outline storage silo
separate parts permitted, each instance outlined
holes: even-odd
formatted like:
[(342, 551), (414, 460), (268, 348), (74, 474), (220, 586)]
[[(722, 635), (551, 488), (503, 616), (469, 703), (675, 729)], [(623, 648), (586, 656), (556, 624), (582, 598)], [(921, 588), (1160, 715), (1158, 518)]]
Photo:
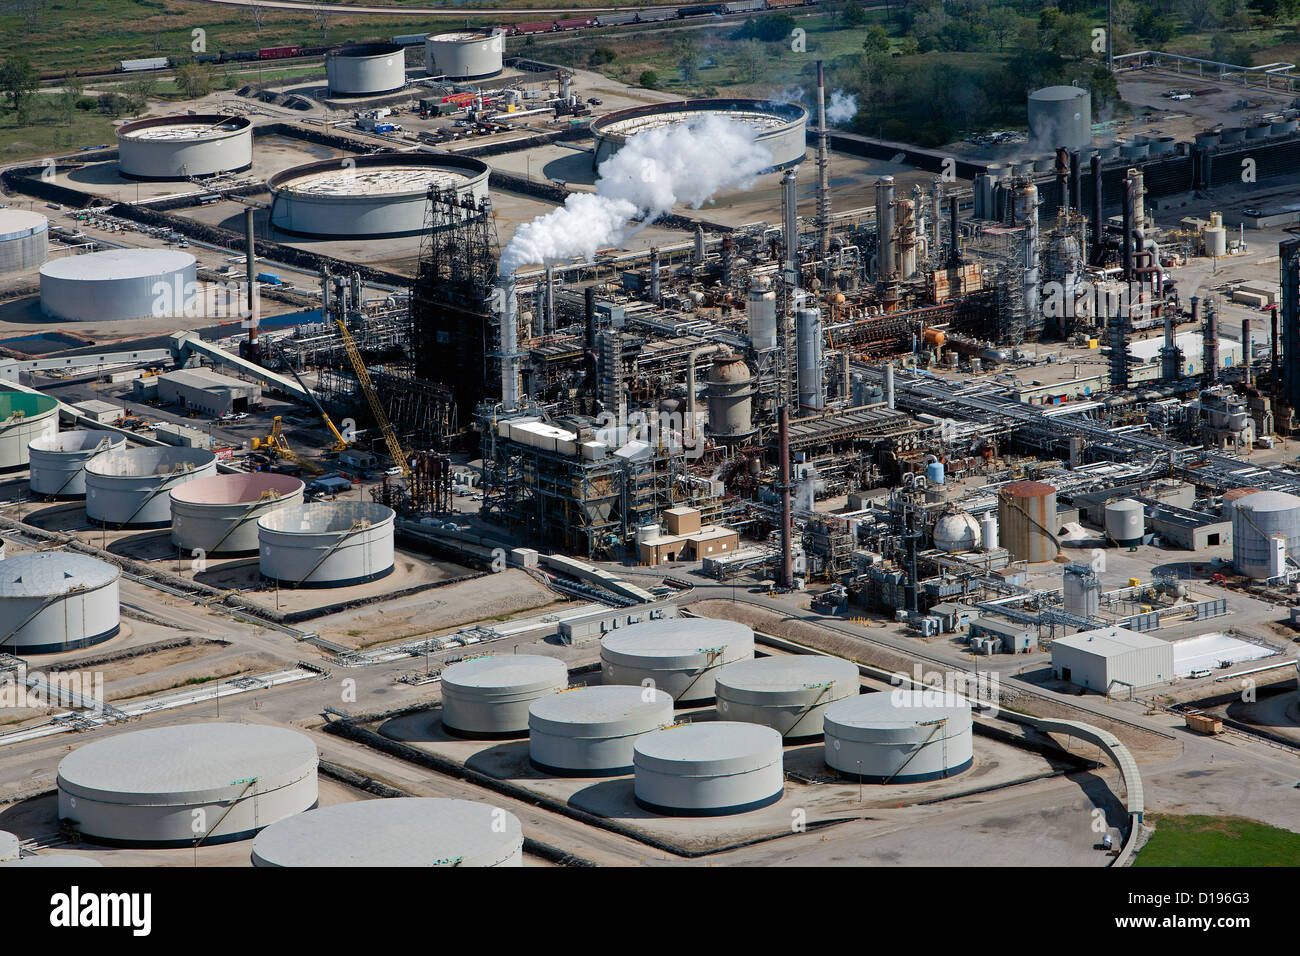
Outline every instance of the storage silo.
[(131, 731), (100, 739), (79, 747), (60, 762), (57, 777), (59, 819), (88, 840), (106, 845), (160, 847), (193, 846), (200, 837), (206, 845), (246, 839), (264, 827), (313, 807), (317, 801), (317, 749), (312, 739), (295, 731), (269, 725), (209, 722)]
[(1115, 501), (1107, 502), (1104, 509), (1104, 527), (1107, 538), (1120, 547), (1132, 547), (1140, 544), (1145, 531), (1145, 509), (1141, 502), (1131, 499), (1120, 499)]
[(207, 555), (257, 551), (259, 547), (257, 522), (259, 518), (277, 509), (302, 503), (304, 483), (296, 477), (267, 472), (218, 475), (189, 482), (171, 491), (172, 541), (179, 548), (189, 551), (201, 551)]
[(406, 84), (404, 48), (394, 43), (369, 43), (339, 47), (326, 53), (326, 69), (329, 94), (336, 97), (359, 97), (391, 93), (403, 89)]
[(22, 554), (0, 560), (0, 652), (18, 654), (61, 653), (97, 644), (116, 636), (120, 629), (119, 567), (76, 552), (42, 551)]
[(0, 471), (27, 465), (30, 459), (29, 447), (32, 442), (45, 438), (51, 438), (58, 432), (58, 401), (46, 395), (20, 391), (0, 391)]
[(625, 685), (596, 685), (554, 693), (535, 700), (529, 707), (529, 747), (531, 764), (543, 772), (559, 776), (592, 777), (633, 773), (633, 744), (640, 735), (673, 723), (673, 700), (668, 694), (656, 689)]
[(529, 708), (536, 700), (566, 689), (569, 679), (567, 666), (561, 659), (539, 655), (514, 654), (476, 658), (452, 664), (441, 673), (442, 728), (453, 735), (473, 739), (502, 739), (526, 735), (529, 729)]
[(40, 268), (41, 310), (48, 317), (70, 321), (110, 321), (146, 318), (193, 317), (201, 305), (195, 257), (183, 251), (157, 248), (113, 249), (81, 255), (69, 255), (49, 261)]
[(825, 738), (825, 760), (828, 766), (851, 779), (869, 783), (910, 783), (949, 777), (967, 770), (973, 762), (972, 719), (970, 703), (937, 690), (895, 690), (851, 697), (829, 707), (824, 716)]
[(860, 693), (860, 675), (856, 665), (844, 659), (820, 655), (792, 655), (767, 657), (741, 661), (725, 666), (718, 671), (715, 683), (716, 709), (720, 719), (760, 724), (776, 729), (787, 743), (818, 738), (822, 734), (823, 712), (834, 702)]
[(1028, 120), (1030, 141), (1043, 148), (1083, 149), (1091, 144), (1091, 95), (1086, 88), (1059, 85), (1040, 89), (1030, 94), (1028, 100)]
[(737, 814), (775, 804), (783, 795), (784, 779), (782, 737), (775, 729), (757, 724), (725, 721), (711, 721), (676, 725), (639, 736), (634, 746), (634, 790), (636, 803), (644, 809), (661, 814), (681, 816), (715, 816)]
[(0, 209), (0, 274), (34, 269), (45, 263), (48, 255), (48, 218), (39, 213), (11, 208)]
[(86, 487), (86, 515), (89, 520), (110, 527), (155, 528), (168, 527), (171, 522), (170, 491), (185, 482), (213, 476), (216, 472), (216, 457), (213, 452), (201, 449), (180, 447), (145, 447), (112, 450), (104, 452), (91, 459), (84, 467)]
[(934, 527), (932, 537), (936, 548), (951, 553), (976, 550), (980, 546), (981, 532), (979, 523), (970, 515), (963, 512), (949, 512), (939, 518)]
[(1249, 487), (1241, 487), (1226, 490), (1221, 497), (1221, 505), (1220, 510), (1221, 516), (1224, 520), (1231, 521), (1235, 503), (1242, 498), (1259, 492), (1264, 489)]
[(253, 841), (251, 857), (254, 866), (281, 867), (420, 867), (443, 866), (475, 867), (522, 866), (524, 837), (517, 815), (485, 803), (456, 799), (401, 797), (358, 801), (310, 810), (267, 826)]
[(425, 39), (425, 61), (428, 74), (455, 80), (473, 80), (494, 76), (502, 72), (505, 41), (505, 31), (495, 28), (482, 29), (469, 29), (428, 35)]
[(706, 390), (708, 410), (707, 434), (717, 442), (725, 444), (744, 441), (755, 434), (752, 420), (753, 376), (744, 359), (722, 346), (714, 355), (706, 381)]
[(1276, 553), (1279, 549), (1274, 543), (1274, 534), (1284, 537), (1286, 554), (1291, 560), (1291, 569), (1300, 556), (1300, 497), (1283, 492), (1273, 491), (1261, 491), (1256, 494), (1241, 498), (1235, 502), (1232, 520), (1233, 562), (1236, 572), (1252, 578), (1265, 578), (1276, 576)]
[(1054, 560), (1059, 552), (1056, 524), (1056, 489), (1050, 485), (1036, 481), (1020, 481), (1001, 486), (998, 497), (998, 521), (1002, 546), (1016, 558), (1034, 563)]
[(263, 515), (257, 521), (261, 575), (289, 587), (343, 587), (372, 581), (390, 574), (394, 566), (394, 537), (395, 511), (375, 502), (339, 501), (284, 506)]
[(1090, 566), (1078, 564), (1068, 564), (1063, 569), (1063, 606), (1066, 612), (1086, 617), (1097, 617), (1100, 609), (1100, 584), (1094, 571)]
[(124, 448), (126, 440), (124, 436), (110, 432), (86, 430), (72, 430), (38, 438), (29, 444), (29, 487), (33, 493), (47, 498), (62, 499), (82, 498), (86, 496), (85, 466), (91, 459), (104, 452)]
[(771, 351), (777, 347), (776, 295), (772, 288), (771, 279), (766, 276), (756, 275), (751, 278), (750, 288), (747, 300), (747, 324), (752, 348), (757, 352)]
[(119, 171), (123, 177), (142, 180), (177, 181), (243, 171), (252, 165), (252, 122), (246, 117), (221, 114), (191, 114), (149, 118), (126, 123), (117, 128)]
[(754, 633), (748, 626), (736, 622), (698, 618), (674, 618), (649, 621), (618, 629), (601, 640), (602, 677), (605, 684), (644, 685), (662, 690), (673, 698), (677, 706), (710, 702), (714, 697), (716, 671), (724, 665), (754, 657)]

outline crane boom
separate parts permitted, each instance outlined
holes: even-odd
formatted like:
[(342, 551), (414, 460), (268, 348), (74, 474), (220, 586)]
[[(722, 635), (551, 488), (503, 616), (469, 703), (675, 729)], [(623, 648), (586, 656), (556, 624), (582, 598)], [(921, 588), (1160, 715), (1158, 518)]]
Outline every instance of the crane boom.
[(342, 319), (336, 319), (346, 351), (356, 374), (362, 391), (368, 401), (373, 417), (380, 428), (391, 456), (405, 477), (410, 477), (411, 473), (406, 454), (390, 422), (381, 405), (376, 391), (354, 340)]

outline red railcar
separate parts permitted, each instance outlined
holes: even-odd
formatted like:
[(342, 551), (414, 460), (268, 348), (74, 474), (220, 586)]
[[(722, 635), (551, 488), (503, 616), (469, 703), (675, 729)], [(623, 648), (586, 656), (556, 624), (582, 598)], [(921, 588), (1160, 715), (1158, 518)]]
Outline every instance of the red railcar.
[(263, 48), (258, 51), (258, 58), (263, 60), (295, 57), (301, 54), (301, 47), (297, 45), (267, 48)]
[(517, 36), (550, 32), (554, 32), (556, 28), (556, 21), (538, 21), (514, 24), (512, 28), (512, 34)]
[(555, 29), (558, 31), (565, 31), (581, 29), (592, 27), (595, 25), (595, 19), (590, 17), (582, 17), (578, 18), (572, 18), (562, 19), (555, 21)]

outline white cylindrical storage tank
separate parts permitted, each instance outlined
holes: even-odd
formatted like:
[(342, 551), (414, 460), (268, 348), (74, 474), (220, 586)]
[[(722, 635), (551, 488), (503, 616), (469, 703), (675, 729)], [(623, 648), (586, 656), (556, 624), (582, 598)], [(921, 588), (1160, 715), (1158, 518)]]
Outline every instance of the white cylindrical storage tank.
[(782, 737), (775, 729), (757, 724), (725, 721), (712, 721), (676, 725), (640, 736), (634, 746), (634, 788), (636, 804), (654, 813), (687, 816), (714, 816), (741, 813), (769, 806), (782, 798), (784, 783)]
[(504, 30), (492, 29), (464, 30), (427, 35), (425, 39), (425, 63), (428, 74), (455, 80), (473, 80), (494, 76), (502, 72), (505, 43)]
[(828, 708), (824, 716), (825, 738), (825, 759), (828, 766), (852, 779), (870, 783), (911, 783), (949, 777), (968, 769), (973, 762), (972, 721), (970, 703), (937, 690), (917, 691), (899, 689), (848, 698)]
[(378, 503), (357, 500), (284, 506), (260, 517), (257, 522), (261, 573), (265, 577), (290, 587), (340, 587), (359, 584), (381, 578), (392, 572), (394, 565), (394, 510)]
[(523, 838), (521, 823), (515, 814), (485, 803), (457, 799), (403, 797), (366, 800), (320, 808), (281, 820), (265, 828), (253, 841), (251, 857), (254, 866), (339, 868), (356, 867), (415, 867), (448, 866), (473, 867), (523, 866)]
[(745, 660), (725, 666), (718, 671), (715, 683), (716, 709), (720, 719), (765, 725), (778, 731), (787, 743), (820, 737), (823, 731), (823, 713), (833, 702), (860, 693), (860, 676), (857, 666), (850, 661), (822, 655), (793, 655)]
[(184, 180), (246, 170), (252, 165), (252, 123), (247, 117), (219, 114), (195, 114), (151, 118), (125, 123), (117, 129), (120, 174), (127, 178), (146, 180)]
[(44, 551), (21, 554), (0, 561), (0, 652), (16, 654), (59, 653), (98, 644), (117, 635), (120, 629), (119, 569), (114, 565), (74, 552)]
[(710, 702), (714, 697), (716, 671), (724, 665), (754, 657), (754, 637), (751, 628), (737, 622), (697, 618), (674, 618), (649, 621), (618, 629), (601, 640), (602, 680), (607, 684), (644, 685), (662, 690), (673, 698), (677, 706)]
[(86, 430), (60, 432), (34, 440), (29, 445), (29, 487), (34, 494), (57, 499), (81, 498), (86, 496), (85, 466), (91, 459), (104, 452), (124, 448), (126, 437), (110, 432)]
[(980, 519), (980, 529), (981, 551), (990, 552), (999, 548), (999, 535), (998, 522), (996, 513), (988, 513)]
[(441, 674), (442, 728), (455, 736), (473, 739), (500, 739), (522, 736), (529, 731), (529, 707), (539, 699), (566, 689), (568, 685), (568, 668), (561, 659), (539, 655), (513, 654), (477, 658), (458, 662), (446, 668)]
[(1030, 94), (1028, 100), (1028, 113), (1029, 135), (1032, 142), (1047, 148), (1065, 147), (1069, 149), (1081, 149), (1091, 144), (1091, 95), (1086, 88), (1059, 85), (1040, 89)]
[(420, 235), (425, 228), (429, 189), (453, 193), (462, 201), (471, 201), (477, 206), (488, 194), (489, 167), (482, 160), (444, 153), (380, 153), (301, 165), (274, 174), (266, 181), (272, 197), (270, 221), (275, 230), (294, 236), (372, 239)]
[(1106, 503), (1104, 511), (1104, 525), (1106, 536), (1119, 547), (1132, 547), (1141, 543), (1145, 529), (1145, 509), (1141, 502), (1131, 499), (1122, 499)]
[(406, 86), (404, 47), (391, 43), (370, 43), (340, 47), (329, 51), (326, 55), (327, 82), (329, 95), (339, 97), (356, 97), (392, 93)]
[(1260, 491), (1259, 493), (1240, 498), (1235, 502), (1232, 520), (1233, 562), (1235, 570), (1240, 574), (1259, 579), (1271, 577), (1276, 560), (1273, 536), (1279, 534), (1285, 536), (1287, 553), (1293, 561), (1300, 558), (1300, 498), (1284, 492), (1272, 491)]
[(1088, 565), (1071, 564), (1063, 567), (1063, 606), (1066, 612), (1085, 617), (1097, 617), (1100, 609), (1100, 587), (1095, 572)]
[(959, 512), (946, 514), (939, 518), (934, 527), (933, 536), (935, 547), (950, 553), (975, 550), (979, 547), (981, 539), (980, 525), (973, 517), (966, 513)]
[(45, 263), (48, 253), (48, 219), (44, 215), (31, 211), (7, 208), (0, 210), (0, 274), (26, 270), (36, 268)]
[(1263, 490), (1258, 488), (1248, 487), (1241, 487), (1226, 490), (1221, 497), (1220, 513), (1223, 519), (1231, 521), (1235, 503), (1242, 498)]
[(295, 731), (268, 725), (207, 722), (124, 732), (83, 745), (59, 762), (57, 778), (59, 819), (93, 842), (117, 846), (193, 846), (201, 836), (205, 845), (246, 839), (262, 828), (313, 807), (317, 801), (317, 749), (312, 739)]
[(149, 528), (170, 526), (171, 520), (170, 491), (186, 482), (216, 475), (216, 456), (212, 451), (181, 447), (122, 448), (104, 452), (90, 460), (84, 467), (86, 487), (86, 516), (93, 522), (113, 527)]
[(777, 347), (776, 295), (771, 286), (771, 280), (765, 276), (753, 276), (747, 301), (748, 332), (752, 348), (757, 352), (771, 351)]
[(179, 250), (140, 248), (136, 249), (112, 249), (80, 255), (69, 255), (49, 261), (40, 268), (41, 310), (48, 317), (70, 321), (110, 321), (145, 318), (194, 317), (201, 298), (194, 256)]
[(58, 433), (58, 400), (45, 395), (21, 391), (0, 391), (0, 471), (27, 465), (30, 460), (30, 444), (43, 439), (51, 439)]
[(560, 776), (595, 777), (633, 773), (633, 745), (638, 736), (673, 723), (673, 699), (661, 690), (624, 685), (596, 685), (550, 694), (533, 702), (528, 711), (530, 763), (542, 772)]
[(207, 555), (257, 551), (259, 546), (257, 521), (263, 516), (280, 508), (302, 504), (304, 483), (296, 477), (266, 472), (227, 474), (191, 481), (171, 491), (172, 541), (177, 547), (191, 552), (200, 551)]
[(1204, 230), (1206, 254), (1213, 257), (1222, 257), (1227, 255), (1227, 238), (1226, 229), (1221, 226), (1211, 226)]

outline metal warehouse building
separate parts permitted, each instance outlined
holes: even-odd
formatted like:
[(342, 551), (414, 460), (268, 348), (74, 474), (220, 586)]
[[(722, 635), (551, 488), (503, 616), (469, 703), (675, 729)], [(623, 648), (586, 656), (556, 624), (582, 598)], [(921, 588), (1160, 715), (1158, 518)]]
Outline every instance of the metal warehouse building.
[(1113, 626), (1057, 638), (1052, 645), (1052, 668), (1055, 677), (1105, 694), (1117, 687), (1141, 688), (1173, 679), (1175, 675), (1173, 645), (1168, 642), (1120, 627)]
[(217, 373), (207, 369), (199, 368), (164, 373), (158, 376), (158, 395), (161, 402), (181, 405), (187, 409), (193, 409), (215, 417), (223, 414), (247, 411), (250, 405), (261, 401), (261, 389), (260, 385)]

